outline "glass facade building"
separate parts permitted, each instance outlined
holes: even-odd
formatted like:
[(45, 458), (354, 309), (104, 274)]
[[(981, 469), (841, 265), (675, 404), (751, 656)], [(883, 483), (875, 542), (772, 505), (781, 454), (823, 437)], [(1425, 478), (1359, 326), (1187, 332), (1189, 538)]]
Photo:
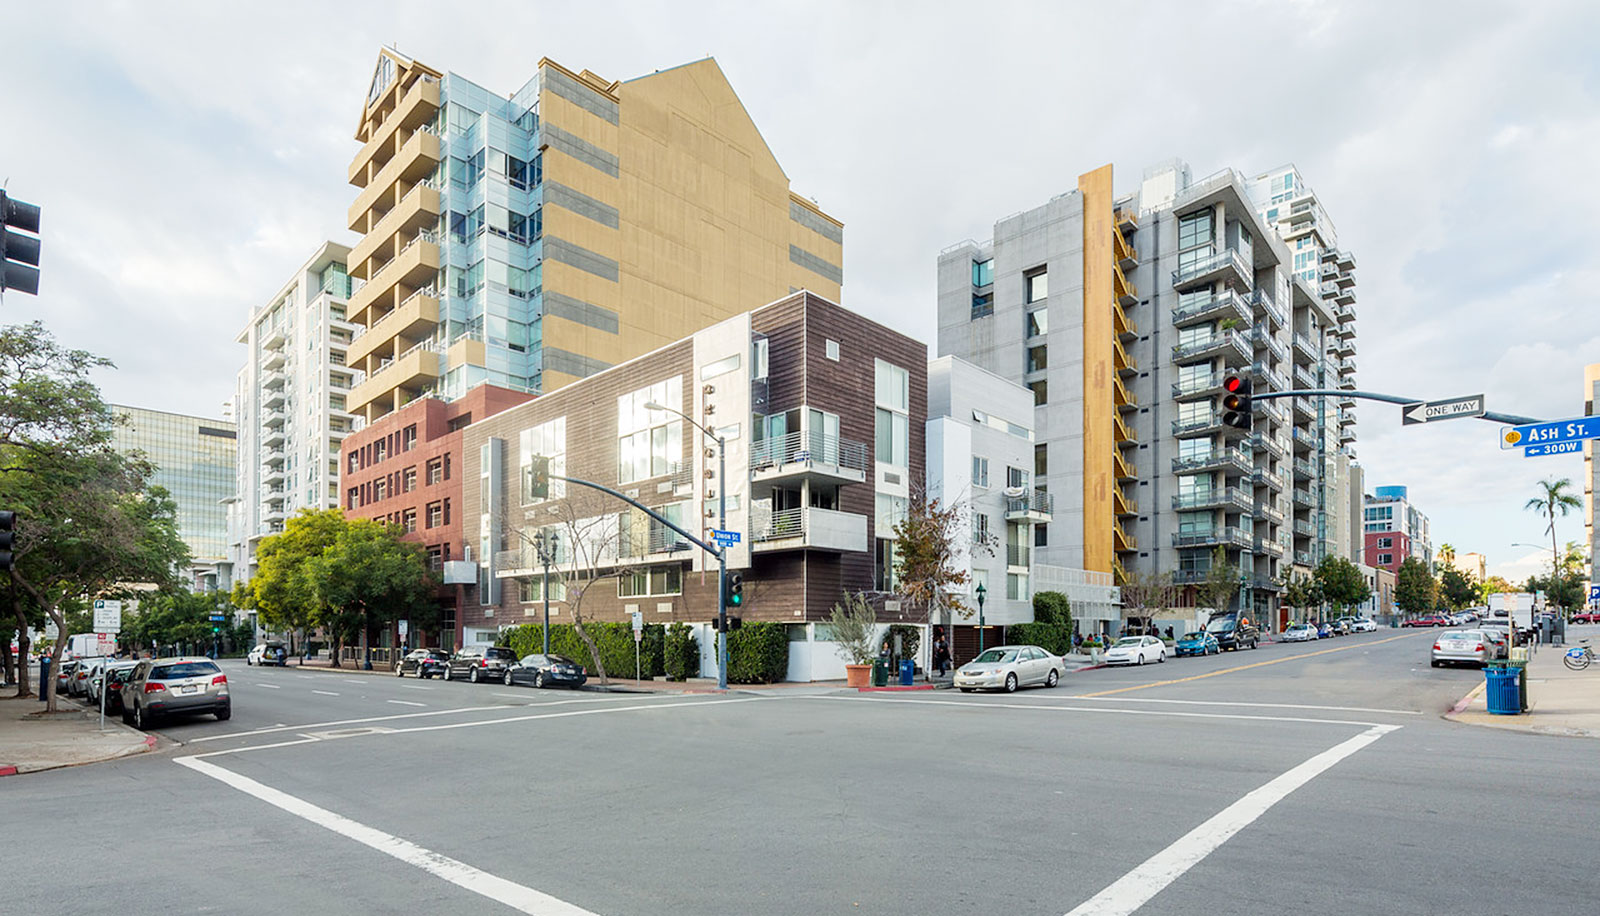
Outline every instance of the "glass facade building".
[[(119, 453), (140, 455), (156, 467), (152, 482), (168, 490), (177, 504), (179, 531), (190, 551), (199, 577), (205, 576), (204, 567), (214, 567), (225, 559), (228, 537), (225, 502), (234, 495), (237, 439), (234, 422), (132, 407), (112, 405), (119, 421), (113, 436), (113, 446)], [(211, 582), (213, 586), (222, 587), (225, 583)]]

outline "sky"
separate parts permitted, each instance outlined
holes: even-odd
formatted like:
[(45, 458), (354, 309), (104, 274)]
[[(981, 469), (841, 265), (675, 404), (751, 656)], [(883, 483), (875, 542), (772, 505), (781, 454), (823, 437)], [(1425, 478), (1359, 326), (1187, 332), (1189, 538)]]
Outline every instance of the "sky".
[[(508, 94), (523, 85), (542, 57), (621, 80), (708, 56), (716, 58), (798, 191), (846, 223), (844, 305), (935, 346), (935, 255), (952, 242), (988, 238), (995, 220), (1075, 188), (1077, 175), (1111, 162), (1118, 193), (1134, 190), (1144, 167), (1178, 156), (1200, 177), (1229, 166), (1249, 176), (1292, 161), (1312, 185), (1358, 264), (1358, 381), (1362, 389), (1425, 399), (1484, 393), (1489, 409), (1550, 420), (1583, 414), (1582, 366), (1600, 360), (1599, 182), (1591, 180), (1600, 147), (1600, 4), (1589, 2), (1331, 2), (1283, 0), (1165, 3), (631, 2), (627, 3), (277, 3), (270, 6), (163, 2), (8, 4), (6, 90), (0, 97), (0, 176), (14, 196), (44, 207), (41, 296), (7, 295), (0, 321), (43, 320), (60, 342), (108, 357), (117, 365), (96, 379), (110, 402), (219, 417), (246, 355), (235, 336), (325, 238), (354, 242), (342, 222), (357, 189), (345, 183), (355, 127), (380, 45)], [(1581, 497), (1581, 456), (1529, 458), (1499, 448), (1498, 426), (1471, 418), (1402, 429), (1398, 407), (1360, 406), (1357, 451), (1370, 487), (1400, 483), (1432, 522), (1435, 543), (1489, 555), (1490, 571), (1520, 583), (1548, 559), (1544, 521), (1522, 507), (1543, 477), (1570, 478)], [(1557, 521), (1560, 542), (1584, 539), (1582, 511)]]

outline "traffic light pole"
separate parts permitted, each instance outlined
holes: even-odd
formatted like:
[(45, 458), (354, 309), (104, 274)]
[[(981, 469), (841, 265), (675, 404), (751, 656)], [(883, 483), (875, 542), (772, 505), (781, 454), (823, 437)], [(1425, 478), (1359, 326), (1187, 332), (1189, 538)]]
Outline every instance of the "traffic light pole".
[[(719, 565), (718, 594), (718, 687), (723, 690), (727, 689), (728, 652), (727, 579), (726, 546), (717, 552)], [(725, 438), (719, 435), (717, 439), (719, 467), (718, 490), (719, 514), (718, 531), (726, 531), (726, 493)]]
[[(1294, 389), (1280, 392), (1252, 393), (1252, 400), (1265, 400), (1303, 396), (1309, 397), (1320, 396), (1370, 400), (1406, 406), (1421, 404), (1423, 399), (1413, 398), (1356, 390), (1334, 389)], [(1523, 425), (1544, 422), (1540, 420), (1523, 416), (1496, 412), (1486, 412), (1477, 418), (1504, 425)]]

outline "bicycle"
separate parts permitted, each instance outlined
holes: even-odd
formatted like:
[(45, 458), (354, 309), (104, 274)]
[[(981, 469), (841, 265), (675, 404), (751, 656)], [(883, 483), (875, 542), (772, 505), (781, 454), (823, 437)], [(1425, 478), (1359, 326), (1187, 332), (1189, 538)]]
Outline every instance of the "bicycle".
[(1569, 649), (1563, 657), (1563, 662), (1568, 669), (1575, 670), (1582, 670), (1587, 668), (1594, 659), (1594, 649), (1589, 644), (1591, 640), (1585, 639), (1580, 641), (1580, 645)]

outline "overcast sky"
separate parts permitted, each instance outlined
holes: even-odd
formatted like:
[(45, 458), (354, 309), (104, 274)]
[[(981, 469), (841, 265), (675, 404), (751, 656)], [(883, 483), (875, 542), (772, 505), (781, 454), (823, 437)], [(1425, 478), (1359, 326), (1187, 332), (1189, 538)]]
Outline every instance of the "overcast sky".
[[(952, 242), (989, 237), (994, 220), (1074, 188), (1078, 174), (1112, 162), (1119, 192), (1133, 190), (1145, 165), (1181, 156), (1198, 177), (1229, 166), (1251, 175), (1290, 161), (1302, 168), (1358, 262), (1358, 378), (1361, 388), (1427, 399), (1484, 392), (1491, 409), (1552, 419), (1582, 414), (1582, 365), (1600, 361), (1600, 254), (1594, 214), (1600, 211), (1600, 5), (1592, 2), (1441, 2), (985, 3), (742, 3), (274, 4), (258, 13), (232, 3), (9, 4), (5, 11), (6, 87), (0, 99), (0, 175), (15, 196), (45, 207), (42, 296), (6, 296), (4, 322), (42, 318), (63, 343), (109, 357), (119, 366), (98, 379), (109, 401), (216, 417), (246, 355), (234, 336), (324, 238), (353, 242), (342, 222), (356, 191), (344, 179), (377, 47), (383, 44), (507, 94), (524, 84), (541, 56), (620, 80), (712, 55), (728, 75), (794, 186), (846, 223), (845, 304), (935, 346), (935, 253)], [(1434, 541), (1488, 554), (1492, 570), (1520, 582), (1549, 557), (1513, 542), (1549, 543), (1541, 521), (1521, 508), (1541, 476), (1570, 477), (1581, 496), (1581, 457), (1528, 458), (1498, 448), (1497, 426), (1475, 419), (1401, 429), (1398, 407), (1362, 406), (1357, 451), (1371, 486), (1402, 483), (1433, 521)], [(1581, 511), (1558, 524), (1561, 541), (1583, 539)]]

